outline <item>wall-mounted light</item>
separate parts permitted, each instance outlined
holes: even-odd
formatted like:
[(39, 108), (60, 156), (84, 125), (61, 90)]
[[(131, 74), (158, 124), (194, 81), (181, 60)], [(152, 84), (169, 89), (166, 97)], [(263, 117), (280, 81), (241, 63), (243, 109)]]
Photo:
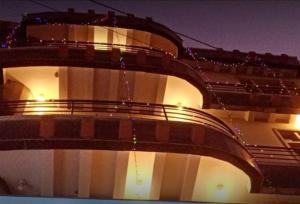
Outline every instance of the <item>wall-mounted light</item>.
[(35, 106), (33, 109), (38, 115), (42, 115), (43, 113), (43, 112), (47, 111), (47, 109), (43, 103), (44, 101), (45, 103), (46, 99), (44, 95), (45, 94), (40, 94), (36, 97), (36, 101), (39, 102), (41, 102), (36, 105)]
[(178, 102), (177, 105), (177, 109), (181, 111), (183, 110), (183, 107), (181, 102)]
[(36, 98), (36, 100), (40, 102), (44, 102), (46, 99), (44, 95), (45, 94), (39, 94)]

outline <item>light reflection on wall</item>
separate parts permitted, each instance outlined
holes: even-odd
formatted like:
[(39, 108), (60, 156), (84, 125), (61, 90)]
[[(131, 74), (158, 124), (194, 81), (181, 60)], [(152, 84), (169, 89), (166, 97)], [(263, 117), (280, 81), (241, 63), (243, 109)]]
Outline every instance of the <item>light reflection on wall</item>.
[[(119, 28), (103, 26), (79, 25), (31, 25), (27, 27), (27, 38), (31, 40), (38, 41), (39, 39), (44, 40), (53, 40), (57, 41), (64, 40), (83, 42), (89, 42), (114, 44), (129, 45), (144, 47), (151, 47), (159, 50), (161, 49), (167, 52), (171, 53), (175, 56), (177, 56), (178, 52), (177, 46), (172, 42), (166, 38), (156, 34), (145, 31), (142, 31), (133, 29)], [(95, 49), (108, 49), (100, 45), (95, 45)], [(125, 48), (121, 48), (121, 50), (125, 51)]]
[(151, 152), (130, 152), (129, 157), (127, 173), (125, 188), (124, 198), (127, 199), (150, 199), (151, 185), (152, 183), (153, 169), (155, 157), (155, 153)]
[(249, 193), (250, 189), (250, 179), (243, 171), (239, 169), (227, 162), (212, 158), (203, 156), (200, 160), (200, 164), (198, 170), (197, 176), (192, 199), (195, 201), (218, 202), (245, 202), (246, 197)]
[(201, 109), (202, 107), (203, 101), (203, 97), (199, 90), (188, 82), (182, 79), (176, 77), (170, 76), (168, 76), (167, 81), (166, 87), (166, 91), (164, 97), (164, 104), (169, 104), (178, 106), (193, 107), (191, 108)]
[(33, 95), (31, 99), (35, 100), (42, 96), (46, 99), (58, 99), (59, 97), (59, 79), (55, 75), (58, 71), (58, 67), (50, 66), (52, 67), (46, 66), (41, 66), (37, 67), (26, 67), (10, 68), (6, 68), (4, 74), (5, 72), (5, 80), (11, 79), (9, 80), (17, 81), (21, 83), (31, 91), (32, 95)]

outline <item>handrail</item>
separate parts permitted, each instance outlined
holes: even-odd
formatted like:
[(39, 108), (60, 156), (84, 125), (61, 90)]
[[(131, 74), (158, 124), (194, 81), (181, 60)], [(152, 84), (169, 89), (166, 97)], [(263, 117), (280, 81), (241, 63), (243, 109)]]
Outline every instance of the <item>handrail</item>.
[(269, 164), (286, 165), (293, 165), (300, 166), (300, 155), (294, 150), (298, 150), (294, 148), (281, 147), (271, 146), (250, 145), (245, 145), (248, 150), (253, 156), (257, 163), (265, 163)]
[(147, 47), (132, 45), (121, 44), (109, 43), (91, 42), (79, 41), (70, 41), (64, 40), (60, 41), (54, 40), (42, 40), (38, 41), (28, 42), (25, 43), (16, 45), (15, 48), (22, 47), (47, 47), (56, 48), (60, 47), (75, 48), (84, 49), (90, 46), (95, 48), (97, 50), (111, 50), (115, 48), (120, 49), (125, 52), (132, 53), (136, 54), (136, 53), (140, 51), (144, 51), (147, 54), (153, 56), (162, 56), (167, 54), (172, 56), (174, 57), (175, 56), (171, 53), (166, 51), (150, 47), (152, 46)]
[(95, 113), (93, 114), (108, 113), (110, 118), (115, 114), (129, 114), (133, 117), (155, 117), (155, 119), (164, 120), (182, 121), (192, 123), (201, 124), (214, 129), (234, 138), (234, 132), (223, 122), (217, 118), (205, 112), (193, 108), (179, 107), (174, 105), (170, 105), (147, 103), (114, 101), (94, 100), (47, 100), (43, 101), (31, 100), (20, 100), (16, 101), (4, 101), (0, 102), (0, 115), (10, 115), (21, 114), (28, 115), (67, 114), (74, 114)]

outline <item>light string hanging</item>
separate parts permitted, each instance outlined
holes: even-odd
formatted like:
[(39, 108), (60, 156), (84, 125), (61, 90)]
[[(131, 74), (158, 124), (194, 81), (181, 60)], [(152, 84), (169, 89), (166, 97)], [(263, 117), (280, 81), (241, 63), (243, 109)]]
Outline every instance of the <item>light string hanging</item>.
[[(241, 140), (244, 145), (247, 142), (243, 140), (242, 139), (242, 133), (239, 127), (238, 126), (233, 124), (233, 119), (231, 115), (231, 112), (227, 109), (225, 104), (222, 100), (216, 93), (216, 92), (213, 91), (211, 92), (216, 99), (218, 103), (221, 107), (227, 114), (229, 119), (229, 121), (234, 130), (238, 135), (237, 137), (234, 135), (232, 135), (232, 138), (236, 139), (239, 141)], [(196, 70), (200, 75), (200, 76), (205, 82), (209, 82), (207, 84), (208, 87), (206, 88), (213, 88), (210, 82), (211, 81), (209, 77), (205, 74), (201, 66), (199, 61), (190, 48), (186, 48), (186, 52), (190, 55), (195, 62), (197, 68)]]
[[(186, 51), (190, 57), (194, 60), (197, 68), (197, 70), (206, 83), (208, 89), (212, 90), (210, 92), (217, 101), (217, 102), (221, 107), (227, 113), (229, 120), (235, 131), (239, 136), (243, 136), (243, 134), (241, 130), (238, 126), (238, 124), (234, 125), (232, 116), (231, 112), (227, 109), (225, 104), (213, 89), (210, 78), (205, 74), (200, 64), (200, 63), (199, 59), (204, 62), (208, 62), (222, 67), (222, 66), (226, 67), (237, 68), (240, 66), (246, 66), (250, 60), (250, 56), (248, 54), (245, 58), (245, 61), (240, 63), (227, 64), (219, 62), (213, 60), (209, 60), (204, 57), (199, 57), (190, 49), (192, 48), (186, 48)], [(256, 56), (255, 57), (254, 59), (260, 63), (258, 64), (272, 74), (272, 77), (280, 81), (281, 91), (280, 93), (281, 95), (284, 89), (286, 93), (290, 94), (290, 91), (284, 83), (284, 82), (281, 78), (276, 72), (263, 62), (263, 61), (260, 57)], [(257, 89), (260, 86), (257, 84), (252, 80), (251, 80)], [(246, 144), (246, 141), (242, 140), (242, 144)], [(234, 85), (236, 86), (241, 84), (239, 82)], [(240, 139), (242, 138), (237, 138)]]
[[(120, 62), (121, 67), (124, 71), (123, 72), (123, 76), (122, 78), (124, 82), (126, 86), (127, 92), (127, 98), (126, 100), (122, 99), (122, 103), (125, 104), (125, 101), (131, 101), (129, 93), (130, 93), (129, 87), (129, 83), (128, 80), (125, 80), (123, 79), (126, 79), (126, 68), (123, 56), (121, 51)], [(117, 34), (116, 36), (118, 37), (119, 34), (125, 36), (127, 35), (125, 35), (117, 31), (112, 29), (107, 28), (105, 29), (111, 30)], [(225, 104), (221, 101), (220, 97), (217, 97), (218, 101), (224, 109), (225, 111)], [(133, 144), (136, 144), (137, 142), (136, 135), (134, 135), (133, 140)], [(113, 24), (115, 29), (116, 27), (116, 18), (114, 18), (114, 22)], [(239, 129), (236, 129), (236, 131), (239, 135), (241, 134)], [(232, 136), (232, 137), (236, 139), (236, 136)], [(98, 19), (94, 21), (93, 22), (93, 23), (98, 20)], [(127, 37), (131, 38), (131, 36), (127, 36)], [(230, 118), (231, 120), (232, 122), (232, 118)], [(146, 44), (145, 41), (144, 44)], [(134, 147), (133, 149), (135, 149)]]
[[(194, 54), (190, 48), (186, 49), (188, 53), (193, 59), (196, 63), (197, 69), (202, 77), (207, 80), (209, 81), (209, 76), (205, 75), (203, 70), (202, 69), (198, 59), (196, 58)], [(282, 79), (272, 70), (269, 66), (265, 64), (261, 58), (256, 58), (260, 63), (261, 66), (265, 68), (272, 73), (272, 76), (280, 81), (280, 85), (287, 90)], [(226, 111), (228, 115), (229, 119), (232, 124), (233, 121), (230, 111), (226, 109), (225, 105), (220, 98), (220, 96), (219, 98), (213, 90), (212, 92), (213, 96), (217, 99), (220, 105), (222, 105), (222, 109)], [(276, 189), (276, 187), (273, 187), (273, 184), (267, 173), (265, 172), (263, 168), (260, 169), (263, 173), (264, 177), (264, 181), (269, 188)], [(238, 124), (235, 125), (234, 129), (238, 134), (239, 136), (243, 136), (243, 133), (238, 126)], [(237, 67), (239, 65), (243, 65), (243, 66), (247, 64), (250, 57), (248, 55), (244, 63), (235, 64), (231, 66), (233, 67)], [(246, 141), (242, 140), (242, 144), (247, 148), (248, 143), (247, 145)], [(221, 63), (214, 61), (214, 65), (215, 64), (221, 65)], [(203, 59), (207, 62), (208, 61), (212, 62), (212, 60), (208, 60), (204, 58), (201, 59)], [(260, 152), (264, 152), (264, 150), (260, 148), (258, 149)], [(208, 86), (211, 87), (211, 83), (208, 83)], [(271, 153), (270, 158), (274, 157)], [(253, 146), (258, 147), (258, 144)], [(257, 160), (256, 158), (257, 162), (259, 162), (258, 158)], [(226, 66), (230, 66), (232, 65), (228, 65)], [(242, 138), (238, 138), (236, 139), (240, 139)]]
[[(16, 40), (14, 37), (15, 34), (20, 25), (16, 25), (18, 26), (15, 26), (11, 33), (10, 32), (7, 38), (7, 42), (1, 44), (1, 47), (4, 48), (9, 48)], [(273, 75), (273, 77), (279, 80), (281, 85), (283, 89), (285, 89), (289, 92), (282, 79), (279, 77), (278, 76), (275, 71), (274, 71), (268, 66), (259, 58), (258, 57), (258, 61), (261, 61), (261, 66), (265, 68), (270, 71)], [(209, 60), (203, 57), (201, 58), (203, 59), (201, 60), (210, 62), (214, 64), (223, 65), (226, 67), (238, 67), (239, 65), (243, 65), (247, 64), (247, 62), (248, 58), (247, 57), (244, 63), (240, 63), (226, 64), (218, 62), (213, 60)], [(204, 78), (208, 79), (208, 77), (206, 76), (204, 76), (202, 68), (198, 66), (200, 66), (199, 61), (194, 55), (196, 55), (189, 49), (191, 48), (187, 48), (188, 52), (192, 54), (193, 55), (191, 55), (193, 59), (198, 61), (197, 64), (198, 69)], [(120, 61), (121, 67), (124, 69), (126, 69), (126, 67), (123, 56), (121, 56)], [(221, 101), (220, 97), (217, 97), (220, 104), (226, 111), (228, 111), (226, 108), (225, 104)], [(135, 131), (133, 131), (133, 143), (134, 145), (138, 142), (136, 142), (136, 138)], [(272, 185), (271, 182), (267, 180), (268, 184), (270, 182), (270, 185)], [(211, 83), (207, 86), (211, 87)], [(126, 76), (126, 71), (124, 73)], [(135, 150), (135, 147), (132, 149)]]
[[(215, 97), (220, 105), (221, 105), (222, 109), (227, 111), (231, 122), (232, 121), (231, 114), (228, 110), (226, 110), (225, 104), (222, 101), (220, 97), (216, 96), (216, 92), (212, 92)], [(230, 66), (231, 67), (237, 67), (240, 65), (245, 65), (247, 62), (248, 58), (247, 56), (245, 62), (241, 63), (228, 64), (221, 64), (223, 65), (226, 67)], [(15, 27), (15, 28), (7, 38), (7, 39), (12, 39), (15, 33), (16, 33), (15, 30), (21, 25), (19, 25)], [(202, 57), (201, 56), (201, 60), (208, 61), (214, 64), (216, 64), (220, 65), (221, 63), (213, 60), (207, 60), (206, 58)], [(190, 48), (187, 49), (190, 56), (195, 60), (195, 59), (197, 60), (194, 53), (192, 53), (192, 52)], [(120, 35), (125, 35), (113, 29), (108, 29), (107, 27), (107, 29), (117, 33), (118, 34), (117, 37), (120, 33)], [(124, 67), (124, 60), (122, 59), (120, 60), (121, 66), (122, 67)], [(285, 87), (282, 80), (280, 78), (280, 84), (284, 86), (282, 87), (285, 88)], [(240, 136), (240, 130), (234, 127), (236, 131)], [(10, 48), (13, 41), (11, 40), (10, 40), (8, 44)], [(207, 88), (213, 88), (211, 84), (209, 82)], [(44, 20), (40, 18), (37, 18), (38, 23), (39, 22)], [(202, 76), (208, 80), (209, 80), (207, 76), (202, 74)], [(114, 26), (116, 26), (116, 18), (114, 18)], [(199, 62), (197, 62), (197, 65), (199, 71)], [(127, 89), (129, 89), (129, 84), (127, 84)], [(124, 71), (124, 73), (126, 76), (126, 71)], [(98, 21), (98, 19), (97, 19), (93, 22)], [(263, 64), (264, 67), (267, 67), (265, 66), (267, 65)], [(125, 83), (128, 83), (128, 81), (126, 82), (125, 80)], [(130, 37), (132, 36), (128, 36), (126, 37)], [(275, 73), (274, 76), (276, 76)], [(65, 42), (64, 39), (63, 41)], [(191, 52), (192, 54), (191, 56)], [(121, 57), (123, 57), (122, 55)]]
[[(195, 57), (193, 53), (192, 53), (190, 49), (187, 49), (189, 54), (191, 54), (192, 57), (197, 63), (196, 62), (198, 69), (201, 68), (199, 64), (199, 62)], [(243, 63), (234, 64), (230, 65), (229, 66), (236, 68), (239, 66), (237, 65), (245, 65), (247, 62), (249, 58), (247, 55), (245, 62)], [(205, 45), (210, 47), (216, 49), (216, 47), (204, 42), (197, 40), (197, 42), (198, 42)], [(272, 182), (267, 178), (265, 178), (266, 183), (273, 188), (272, 186)], [(219, 99), (217, 99), (222, 106), (223, 104), (225, 109), (226, 109), (225, 104), (221, 101), (219, 97), (216, 97)], [(285, 87), (284, 83), (281, 82), (283, 82), (282, 79), (279, 79), (281, 84), (283, 88)], [(195, 41), (195, 39), (193, 39), (189, 36), (178, 33), (185, 37), (187, 37)], [(214, 64), (221, 64), (221, 63), (214, 61), (208, 60)], [(118, 12), (120, 12), (120, 10), (112, 7), (109, 7), (112, 9)], [(237, 132), (238, 130), (239, 136), (241, 133), (238, 127), (236, 130)], [(199, 70), (203, 77), (202, 69)], [(226, 67), (229, 65), (226, 64), (222, 64)], [(230, 113), (229, 115), (232, 121), (231, 115)], [(126, 13), (127, 12), (121, 11), (122, 13)], [(267, 66), (264, 63), (263, 67)], [(107, 5), (103, 4), (104, 6), (107, 7)], [(209, 61), (204, 58), (203, 58), (204, 60)], [(245, 144), (245, 141), (243, 141), (243, 144)], [(274, 77), (277, 75), (273, 75)], [(273, 72), (272, 68), (271, 71)], [(211, 86), (210, 83), (209, 86)], [(276, 198), (278, 199), (277, 196)], [(236, 85), (238, 85), (237, 83)]]
[[(131, 102), (132, 100), (130, 97), (130, 87), (129, 82), (127, 78), (126, 63), (125, 65), (124, 57), (122, 51), (122, 49), (120, 49), (121, 53), (120, 58), (120, 67), (121, 67), (123, 71), (122, 80), (126, 87), (127, 92), (127, 96), (126, 97), (122, 99), (122, 105), (126, 105), (126, 102)], [(131, 116), (131, 114), (130, 113), (130, 118), (132, 126), (132, 143), (133, 145), (132, 150), (134, 154), (134, 158), (136, 173), (136, 183), (138, 183), (139, 177), (138, 166), (137, 162), (136, 147), (137, 142), (136, 131), (134, 125), (134, 120)], [(19, 24), (13, 28), (6, 38), (7, 41), (2, 44), (1, 47), (4, 48), (8, 48), (12, 47), (13, 43), (16, 42), (15, 36), (17, 29), (22, 25), (20, 24)], [(37, 16), (36, 20), (38, 23), (45, 22), (48, 24), (47, 20)], [(117, 39), (119, 42), (119, 34), (122, 35), (122, 33), (116, 31), (116, 30), (105, 27), (108, 30), (110, 30), (116, 33)], [(114, 17), (113, 24), (114, 28), (117, 28), (117, 20), (115, 16)], [(93, 23), (99, 19), (95, 19)], [(61, 41), (65, 43), (65, 39)], [(132, 36), (126, 36), (130, 38)], [(132, 38), (135, 40), (137, 39)], [(113, 114), (109, 115), (112, 116), (112, 115)]]
[[(254, 58), (249, 55), (251, 54), (248, 54), (245, 58), (244, 62), (233, 63), (227, 64), (229, 63), (225, 63), (219, 62), (215, 60), (208, 59), (202, 56), (199, 56), (198, 53), (193, 53), (197, 58), (198, 60), (206, 63), (207, 62), (216, 65), (228, 68), (237, 69), (240, 67), (245, 66), (251, 61), (257, 63), (256, 67), (257, 66), (259, 66), (265, 69), (266, 73), (271, 73), (272, 77), (273, 78), (279, 81), (281, 88), (280, 94), (283, 94), (284, 89), (288, 95), (292, 94), (291, 93), (291, 92), (285, 84), (285, 83), (278, 73), (271, 68), (265, 63), (263, 61), (257, 54)], [(298, 92), (299, 88), (295, 86), (296, 87), (291, 87), (294, 89), (295, 93), (295, 95), (298, 95), (297, 90)], [(255, 84), (254, 80), (253, 82), (253, 84), (256, 88), (260, 88), (260, 86), (259, 84)], [(233, 85), (236, 86), (242, 85), (242, 83), (238, 82), (237, 83)], [(267, 83), (265, 86), (266, 87), (270, 87)], [(243, 86), (246, 87), (247, 83)], [(267, 74), (264, 75), (267, 76)], [(249, 91), (252, 92), (252, 90)]]
[[(129, 81), (127, 76), (126, 65), (122, 49), (120, 49), (120, 66), (123, 71), (122, 72), (122, 80), (125, 87), (127, 93), (126, 94), (122, 100), (122, 105), (126, 105), (126, 102), (130, 102), (127, 104), (130, 109), (129, 103), (132, 101), (131, 97), (131, 93)], [(136, 184), (138, 184), (140, 179), (139, 167), (138, 166), (137, 155), (136, 151), (137, 139), (136, 131), (134, 123), (134, 119), (131, 114), (130, 112), (128, 116), (131, 122), (132, 128), (132, 149), (134, 158), (135, 172), (135, 180)], [(114, 16), (113, 23), (114, 28), (117, 28), (117, 20), (116, 16)], [(118, 43), (119, 45), (120, 38), (119, 40), (119, 35), (118, 33), (116, 34)]]
[(15, 37), (16, 34), (21, 25), (22, 24), (18, 24), (14, 26), (13, 27), (7, 35), (4, 40), (5, 41), (1, 43), (1, 48), (11, 48), (13, 46), (13, 42), (14, 43), (18, 40)]

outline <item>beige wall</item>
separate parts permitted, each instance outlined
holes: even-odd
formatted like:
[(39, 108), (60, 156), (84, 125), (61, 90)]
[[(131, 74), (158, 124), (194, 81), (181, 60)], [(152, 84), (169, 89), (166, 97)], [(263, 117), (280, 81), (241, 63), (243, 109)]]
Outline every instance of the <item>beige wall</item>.
[[(58, 41), (62, 40), (79, 41), (85, 42), (108, 43), (145, 47), (149, 48), (150, 47), (161, 50), (171, 53), (175, 56), (179, 55), (178, 54), (178, 50), (176, 45), (169, 40), (163, 37), (153, 33), (131, 29), (109, 27), (105, 27), (82, 25), (72, 25), (55, 24), (51, 25), (32, 25), (27, 27), (27, 39), (46, 40), (54, 40)], [(102, 46), (96, 44), (95, 49), (107, 49)], [(125, 51), (125, 47), (120, 49)]]
[[(247, 144), (267, 146), (284, 146), (282, 142), (277, 135), (274, 130), (276, 129), (283, 130), (300, 130), (300, 127), (296, 125), (295, 120), (295, 115), (284, 114), (266, 113), (259, 112), (237, 111), (224, 111), (220, 110), (210, 109), (205, 111), (219, 118), (225, 122), (231, 129), (236, 130), (240, 130), (242, 134), (241, 133), (241, 137)], [(260, 117), (265, 117), (266, 121), (262, 122), (260, 121), (256, 121), (256, 117), (262, 118)], [(283, 119), (287, 122), (277, 122)]]
[(182, 79), (176, 78), (178, 77), (168, 76), (167, 79), (166, 90), (164, 96), (164, 104), (169, 104), (173, 105), (189, 107), (199, 109), (203, 108), (202, 107), (203, 101), (203, 97), (199, 90), (192, 85), (188, 82)]
[(10, 80), (19, 82), (29, 89), (32, 94), (32, 99), (36, 99), (41, 95), (42, 95), (47, 99), (57, 99), (59, 96), (59, 79), (55, 76), (58, 72), (59, 68), (57, 67), (41, 66), (43, 67), (26, 67), (10, 68), (6, 68), (4, 73), (5, 75), (5, 81)]
[[(281, 203), (285, 202), (296, 203), (299, 196), (289, 196), (266, 194), (249, 194), (250, 182), (248, 177), (245, 173), (228, 163), (214, 158), (202, 156), (193, 156), (194, 160), (190, 160), (191, 155), (167, 153), (163, 154), (164, 159), (157, 165), (157, 153), (151, 152), (136, 152), (136, 158), (134, 158), (133, 152), (121, 152), (125, 156), (121, 157), (117, 156), (120, 152), (113, 151), (89, 150), (90, 154), (86, 154), (84, 158), (91, 162), (81, 162), (82, 158), (79, 150), (17, 150), (15, 151), (4, 151), (0, 152), (0, 159), (1, 167), (0, 176), (7, 181), (12, 189), (16, 188), (18, 179), (25, 179), (32, 187), (32, 189), (22, 193), (14, 190), (13, 193), (23, 195), (40, 195), (51, 196), (56, 195), (76, 197), (77, 190), (85, 193), (86, 197), (109, 198), (115, 198), (113, 193), (119, 189), (123, 189), (118, 198), (149, 199), (180, 199), (183, 192), (191, 192), (190, 196), (185, 196), (184, 200), (209, 202), (258, 203)], [(158, 197), (153, 197), (149, 194), (151, 185), (156, 185), (155, 189), (159, 188)], [(155, 178), (157, 182), (153, 182), (154, 177), (154, 172), (162, 171), (161, 176)], [(88, 178), (83, 182), (85, 186), (79, 185), (78, 178)]]

